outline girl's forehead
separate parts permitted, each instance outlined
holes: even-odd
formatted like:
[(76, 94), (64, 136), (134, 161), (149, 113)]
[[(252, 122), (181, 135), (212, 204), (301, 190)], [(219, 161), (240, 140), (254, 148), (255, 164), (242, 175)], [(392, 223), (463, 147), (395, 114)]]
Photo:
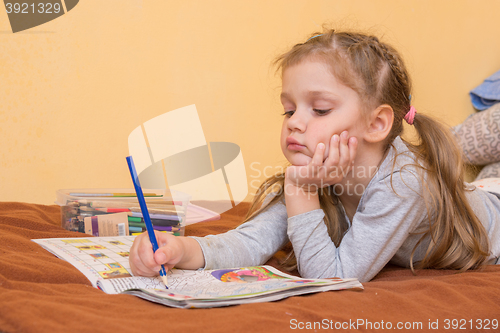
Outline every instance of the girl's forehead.
[(282, 90), (286, 90), (298, 86), (303, 87), (308, 89), (312, 89), (313, 92), (318, 91), (338, 90), (353, 89), (348, 85), (347, 85), (332, 71), (330, 66), (324, 61), (313, 59), (300, 62), (283, 70), (282, 79)]
[(290, 73), (295, 73), (299, 72), (306, 73), (315, 71), (322, 74), (325, 78), (327, 76), (340, 83), (355, 90), (359, 87), (358, 83), (359, 79), (355, 73), (353, 73), (348, 63), (333, 61), (336, 59), (331, 59), (320, 56), (311, 56), (290, 64), (287, 66), (282, 68), (282, 73), (281, 77), (283, 81)]
[(321, 60), (311, 59), (305, 59), (305, 60), (289, 66), (283, 69), (282, 76), (282, 81), (293, 80), (311, 79), (324, 80), (338, 81), (338, 80), (335, 74), (331, 69), (331, 66), (326, 62)]
[(329, 77), (337, 84), (348, 88), (355, 91), (357, 95), (361, 97), (364, 93), (366, 88), (363, 80), (353, 69), (350, 63), (338, 55), (334, 56), (330, 56), (325, 54), (319, 54), (306, 57), (295, 62), (290, 62), (286, 67), (282, 67), (282, 84), (287, 78), (285, 77), (290, 77), (292, 72), (297, 73), (297, 69), (302, 69), (303, 73), (313, 68), (320, 71), (324, 76)]
[(296, 60), (287, 64), (287, 65), (283, 67), (283, 71), (284, 73), (287, 69), (299, 66), (306, 64), (314, 63), (317, 64), (324, 66), (326, 70), (326, 68), (331, 69), (331, 63), (328, 59), (323, 56), (315, 55), (312, 55), (299, 59)]

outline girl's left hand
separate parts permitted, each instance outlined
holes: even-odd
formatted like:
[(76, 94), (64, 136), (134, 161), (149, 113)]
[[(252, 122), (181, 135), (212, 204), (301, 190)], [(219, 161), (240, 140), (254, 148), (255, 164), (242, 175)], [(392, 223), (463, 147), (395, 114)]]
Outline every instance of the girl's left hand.
[(285, 183), (299, 187), (306, 191), (315, 191), (319, 188), (330, 186), (340, 182), (350, 171), (356, 155), (358, 140), (354, 137), (348, 138), (348, 131), (343, 131), (340, 136), (336, 134), (332, 136), (328, 153), (325, 160), (325, 144), (320, 142), (317, 146), (311, 161), (307, 166), (291, 166), (287, 168), (285, 178)]

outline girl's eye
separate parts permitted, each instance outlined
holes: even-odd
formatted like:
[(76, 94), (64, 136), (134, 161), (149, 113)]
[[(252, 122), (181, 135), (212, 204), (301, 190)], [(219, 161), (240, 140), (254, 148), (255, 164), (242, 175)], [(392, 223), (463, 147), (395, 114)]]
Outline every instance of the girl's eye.
[(313, 109), (314, 111), (315, 112), (320, 115), (325, 115), (331, 111), (333, 109), (320, 110), (322, 109)]
[(294, 113), (295, 111), (293, 110), (291, 111), (285, 111), (282, 115), (287, 117), (291, 117)]

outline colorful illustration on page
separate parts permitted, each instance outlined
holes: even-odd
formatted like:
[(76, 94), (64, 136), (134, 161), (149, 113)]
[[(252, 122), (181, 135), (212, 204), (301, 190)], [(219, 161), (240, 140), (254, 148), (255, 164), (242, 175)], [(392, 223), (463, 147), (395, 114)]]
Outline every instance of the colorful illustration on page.
[(216, 270), (211, 273), (214, 277), (223, 282), (229, 282), (246, 283), (259, 281), (263, 281), (271, 279), (289, 279), (273, 273), (265, 268), (261, 267), (248, 267), (241, 269), (228, 269)]

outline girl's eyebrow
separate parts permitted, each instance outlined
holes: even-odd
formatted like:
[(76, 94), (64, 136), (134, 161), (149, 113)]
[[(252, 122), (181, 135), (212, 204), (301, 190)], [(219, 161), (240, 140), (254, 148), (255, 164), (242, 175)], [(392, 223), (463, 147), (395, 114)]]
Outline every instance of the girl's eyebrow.
[(329, 99), (338, 99), (339, 96), (335, 94), (328, 91), (309, 91), (308, 94), (314, 97), (321, 97)]
[(289, 94), (285, 93), (287, 92), (283, 92), (280, 94), (280, 98), (281, 100), (286, 99), (290, 100), (288, 99), (290, 99)]
[[(340, 97), (339, 96), (335, 94), (328, 91), (321, 91), (317, 90), (319, 91), (308, 91), (307, 94), (313, 97), (321, 97), (329, 99), (337, 99)], [(290, 99), (290, 95), (288, 93), (284, 92), (283, 91), (280, 95), (280, 99)]]

